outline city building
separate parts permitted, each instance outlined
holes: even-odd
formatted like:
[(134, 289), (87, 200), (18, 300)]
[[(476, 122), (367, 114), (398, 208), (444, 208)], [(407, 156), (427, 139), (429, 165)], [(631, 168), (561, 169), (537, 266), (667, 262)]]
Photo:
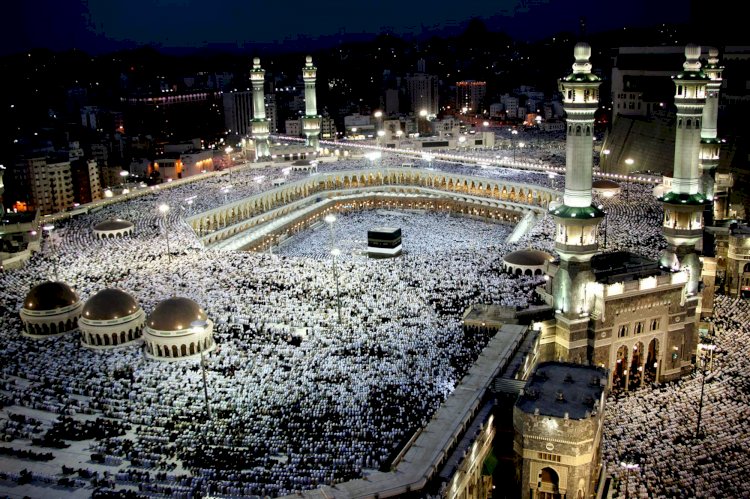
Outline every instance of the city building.
[(241, 136), (250, 136), (252, 129), (252, 91), (236, 91), (224, 93), (222, 97), (224, 114), (224, 121), (226, 130), (233, 134)]
[(607, 388), (607, 371), (601, 368), (556, 362), (539, 363), (525, 386), (513, 409), (514, 448), (518, 461), (518, 474), (521, 478), (521, 499), (587, 498), (595, 497), (601, 468), (601, 454), (604, 410)]
[(17, 184), (19, 185), (19, 200), (25, 210), (37, 210), (41, 215), (59, 212), (71, 207), (75, 201), (70, 161), (56, 162), (48, 162), (47, 158), (41, 157), (23, 159), (16, 163), (15, 171)]
[(438, 113), (438, 80), (437, 76), (423, 73), (410, 73), (404, 79), (406, 92), (410, 102), (410, 111), (418, 115), (423, 110), (427, 111), (427, 116), (436, 116)]
[(465, 114), (470, 114), (475, 115), (484, 113), (483, 105), (486, 94), (486, 82), (482, 81), (468, 80), (456, 82), (457, 92), (456, 104), (457, 110)]
[(301, 123), (299, 119), (289, 119), (285, 121), (285, 134), (294, 137), (298, 137), (302, 135), (302, 128)]

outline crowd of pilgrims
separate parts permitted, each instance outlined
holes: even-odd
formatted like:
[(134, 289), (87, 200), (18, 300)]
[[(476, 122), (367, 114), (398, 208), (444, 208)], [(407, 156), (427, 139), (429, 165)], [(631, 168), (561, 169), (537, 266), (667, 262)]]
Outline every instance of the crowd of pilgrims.
[[(62, 221), (24, 268), (0, 274), (0, 336), (4, 345), (0, 358), (0, 402), (10, 414), (18, 405), (67, 417), (105, 417), (132, 428), (127, 434), (98, 434), (88, 450), (117, 471), (107, 477), (113, 487), (137, 488), (149, 493), (189, 497), (199, 494), (276, 496), (362, 476), (369, 470), (388, 466), (395, 451), (427, 420), (456, 385), (489, 339), (463, 333), (460, 316), (471, 303), (496, 303), (520, 308), (537, 301), (534, 290), (541, 278), (502, 274), (502, 255), (527, 246), (552, 251), (553, 219), (546, 214), (518, 244), (503, 242), (513, 227), (450, 217), (444, 214), (406, 215), (405, 255), (399, 259), (377, 260), (343, 257), (338, 261), (342, 322), (338, 322), (330, 256), (326, 246), (327, 226), (312, 233), (318, 242), (287, 245), (280, 254), (217, 251), (203, 248), (184, 220), (187, 209), (173, 209), (163, 218), (155, 208), (162, 203), (184, 207), (184, 200), (196, 194), (193, 212), (224, 201), (220, 187), (226, 176), (155, 191), (79, 218)], [(198, 301), (215, 323), (216, 350), (207, 356), (207, 380), (212, 417), (206, 415), (200, 366), (196, 360), (171, 363), (148, 360), (137, 347), (101, 352), (82, 348), (75, 333), (36, 342), (22, 337), (18, 313), (28, 289), (46, 279), (54, 279), (55, 272), (85, 300), (104, 287), (117, 287), (132, 294), (148, 314), (162, 299), (177, 295)], [(629, 202), (620, 197), (603, 201), (610, 214), (608, 242), (611, 248), (641, 250), (639, 235), (663, 246), (658, 230), (646, 224), (632, 231), (644, 216), (660, 220), (660, 206), (650, 199), (650, 187), (630, 184)], [(464, 173), (504, 175), (519, 181), (548, 185), (544, 174), (433, 161), (429, 167)], [(355, 240), (362, 228), (386, 215), (397, 218), (387, 223), (399, 224), (398, 215), (376, 211), (342, 216), (334, 231), (338, 241)], [(233, 195), (268, 188), (275, 173), (246, 169), (232, 173)], [(133, 237), (97, 241), (90, 228), (98, 222), (119, 217), (135, 222)], [(367, 167), (360, 159), (321, 164), (319, 170)], [(477, 233), (475, 246), (464, 246), (466, 230)], [(404, 158), (384, 156), (384, 164), (398, 167)], [(165, 241), (168, 234), (172, 255), (169, 263)], [(18, 432), (1, 436), (20, 439)]]
[[(609, 472), (619, 479), (618, 488), (624, 496), (626, 486), (629, 497), (651, 498), (674, 497), (737, 498), (750, 496), (750, 483), (746, 481), (749, 465), (747, 450), (750, 445), (750, 373), (747, 368), (750, 346), (747, 337), (750, 326), (750, 306), (747, 301), (717, 295), (713, 317), (714, 337), (710, 340), (717, 346), (712, 358), (706, 353), (705, 364), (699, 360), (694, 374), (676, 382), (619, 394), (607, 401), (604, 428), (604, 458)], [(700, 432), (697, 427), (702, 385), (704, 390)], [(624, 461), (639, 466), (629, 471), (621, 466)]]

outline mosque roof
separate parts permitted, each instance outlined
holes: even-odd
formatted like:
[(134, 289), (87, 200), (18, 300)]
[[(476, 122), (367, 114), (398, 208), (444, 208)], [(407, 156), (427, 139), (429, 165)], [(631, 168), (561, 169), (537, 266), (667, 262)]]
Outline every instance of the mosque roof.
[(503, 257), (503, 261), (508, 264), (524, 266), (542, 266), (547, 262), (553, 260), (553, 256), (548, 253), (543, 251), (531, 249), (524, 250), (520, 250), (509, 253)]
[(597, 367), (558, 362), (545, 362), (539, 364), (525, 386), (523, 395), (518, 398), (516, 406), (525, 413), (560, 418), (567, 417), (574, 420), (581, 420), (592, 416), (598, 406), (603, 392), (606, 386), (608, 377), (605, 369)]
[(149, 328), (158, 331), (181, 331), (189, 329), (195, 321), (203, 322), (207, 320), (207, 315), (195, 301), (184, 297), (174, 297), (161, 301), (151, 313), (147, 323)]
[(86, 319), (100, 321), (106, 321), (126, 317), (135, 313), (139, 310), (139, 306), (135, 299), (129, 294), (119, 289), (112, 288), (108, 288), (99, 291), (87, 300), (82, 311), (82, 317)]
[(108, 231), (128, 229), (133, 227), (133, 223), (129, 221), (120, 219), (111, 219), (99, 223), (94, 226), (94, 230), (99, 231)]
[(67, 284), (60, 282), (46, 281), (32, 288), (27, 295), (23, 304), (24, 309), (36, 311), (42, 311), (53, 310), (70, 306), (78, 302), (79, 298), (76, 294)]

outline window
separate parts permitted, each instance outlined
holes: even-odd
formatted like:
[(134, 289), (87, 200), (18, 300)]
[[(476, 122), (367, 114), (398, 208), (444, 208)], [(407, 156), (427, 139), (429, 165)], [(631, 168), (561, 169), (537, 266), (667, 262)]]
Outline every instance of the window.
[(641, 333), (642, 332), (643, 332), (644, 323), (642, 322), (638, 322), (635, 324), (634, 333), (636, 335)]
[(627, 336), (628, 332), (628, 326), (626, 325), (621, 325), (618, 331), (618, 337), (622, 338), (623, 337)]
[(659, 320), (657, 319), (652, 319), (650, 325), (650, 330), (653, 331), (659, 329)]
[(556, 462), (560, 462), (561, 460), (561, 456), (548, 453), (544, 453), (540, 452), (538, 454), (538, 458), (541, 460), (551, 461)]

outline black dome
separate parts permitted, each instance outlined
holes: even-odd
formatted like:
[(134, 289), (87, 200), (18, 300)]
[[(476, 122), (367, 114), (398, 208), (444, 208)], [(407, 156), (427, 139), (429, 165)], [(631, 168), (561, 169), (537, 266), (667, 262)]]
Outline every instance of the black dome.
[(98, 292), (87, 300), (82, 311), (82, 316), (84, 319), (100, 321), (113, 320), (131, 315), (139, 309), (139, 305), (131, 295), (121, 290), (112, 288), (108, 288)]
[(46, 281), (32, 288), (25, 298), (23, 306), (26, 310), (40, 311), (53, 310), (66, 307), (76, 303), (80, 300), (73, 290), (66, 283), (58, 282)]
[(197, 303), (187, 298), (181, 297), (174, 297), (160, 302), (152, 312), (148, 319), (148, 327), (157, 331), (179, 331), (188, 330), (193, 322), (198, 321), (202, 322), (207, 320), (207, 316)]

